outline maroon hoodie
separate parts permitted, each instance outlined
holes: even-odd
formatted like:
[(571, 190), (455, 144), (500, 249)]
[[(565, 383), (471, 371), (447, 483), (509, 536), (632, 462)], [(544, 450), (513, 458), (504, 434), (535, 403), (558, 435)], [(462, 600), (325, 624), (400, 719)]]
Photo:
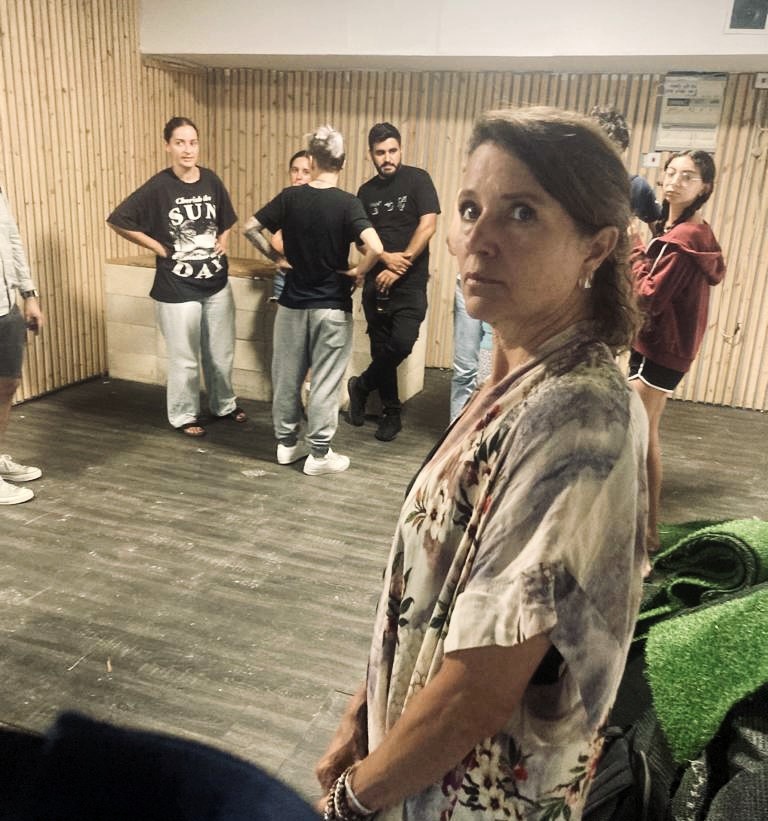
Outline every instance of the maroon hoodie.
[(706, 328), (710, 287), (722, 282), (726, 269), (721, 250), (709, 225), (705, 222), (697, 224), (685, 221), (651, 241), (646, 249), (636, 246), (631, 255), (632, 270), (635, 280), (635, 288), (641, 307), (646, 312), (646, 321), (633, 344), (635, 350), (662, 366), (684, 373), (688, 371), (698, 351)]

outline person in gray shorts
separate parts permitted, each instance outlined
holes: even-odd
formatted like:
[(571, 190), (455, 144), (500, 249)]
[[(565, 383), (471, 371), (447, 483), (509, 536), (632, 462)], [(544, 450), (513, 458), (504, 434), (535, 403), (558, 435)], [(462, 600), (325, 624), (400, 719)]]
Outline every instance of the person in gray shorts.
[[(29, 268), (17, 226), (4, 195), (0, 189), (0, 446), (1, 450), (9, 419), (13, 397), (20, 383), (27, 328), (37, 334), (43, 325), (44, 317), (39, 304), (38, 293), (31, 278)], [(8, 454), (1, 454), (0, 459), (0, 505), (10, 505), (29, 501), (35, 494), (27, 487), (20, 487), (15, 483), (25, 483), (39, 478), (42, 474), (40, 468), (18, 464)], [(19, 309), (15, 293), (20, 292), (23, 302), (23, 309)]]

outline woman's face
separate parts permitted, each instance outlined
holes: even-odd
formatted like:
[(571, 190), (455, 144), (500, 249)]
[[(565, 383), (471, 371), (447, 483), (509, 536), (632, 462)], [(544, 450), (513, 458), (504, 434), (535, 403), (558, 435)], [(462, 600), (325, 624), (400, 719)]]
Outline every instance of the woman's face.
[(169, 155), (173, 167), (187, 170), (192, 168), (196, 165), (199, 154), (199, 141), (197, 132), (192, 126), (185, 125), (177, 127), (172, 133), (170, 139), (166, 144), (166, 150)]
[(301, 156), (294, 159), (289, 170), (290, 184), (293, 186), (303, 185), (309, 182), (311, 178), (309, 157)]
[(520, 328), (563, 328), (575, 321), (590, 316), (588, 293), (578, 282), (579, 278), (590, 276), (615, 245), (618, 233), (616, 228), (605, 228), (592, 237), (582, 235), (561, 205), (542, 188), (527, 166), (514, 155), (491, 143), (483, 143), (470, 155), (464, 174), (449, 238), (449, 248), (457, 255), (467, 309), (471, 316), (484, 320), (497, 327), (510, 322)]
[(675, 205), (679, 210), (683, 210), (695, 201), (698, 196), (707, 188), (707, 184), (702, 181), (698, 167), (691, 157), (686, 155), (672, 159), (666, 168), (663, 177), (663, 183), (664, 197), (671, 205)]

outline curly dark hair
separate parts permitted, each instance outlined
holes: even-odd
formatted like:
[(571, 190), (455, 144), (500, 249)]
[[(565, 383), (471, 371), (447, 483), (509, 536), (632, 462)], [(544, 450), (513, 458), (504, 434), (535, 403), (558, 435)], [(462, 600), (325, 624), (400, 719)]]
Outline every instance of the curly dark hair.
[(623, 151), (629, 146), (630, 140), (630, 131), (625, 118), (618, 110), (613, 107), (606, 107), (594, 106), (590, 112), (590, 116), (595, 119), (598, 124), (606, 134), (610, 140), (619, 146)]

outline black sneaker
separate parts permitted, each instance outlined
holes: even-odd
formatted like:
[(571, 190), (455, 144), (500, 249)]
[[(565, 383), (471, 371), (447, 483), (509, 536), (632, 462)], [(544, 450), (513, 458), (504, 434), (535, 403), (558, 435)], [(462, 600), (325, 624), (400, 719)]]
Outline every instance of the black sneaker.
[(374, 436), (381, 441), (393, 441), (402, 428), (400, 413), (396, 412), (385, 412), (381, 418), (377, 429)]
[(348, 421), (355, 426), (363, 426), (365, 417), (365, 407), (369, 393), (359, 386), (359, 378), (353, 376), (348, 380), (347, 387), (349, 398)]

